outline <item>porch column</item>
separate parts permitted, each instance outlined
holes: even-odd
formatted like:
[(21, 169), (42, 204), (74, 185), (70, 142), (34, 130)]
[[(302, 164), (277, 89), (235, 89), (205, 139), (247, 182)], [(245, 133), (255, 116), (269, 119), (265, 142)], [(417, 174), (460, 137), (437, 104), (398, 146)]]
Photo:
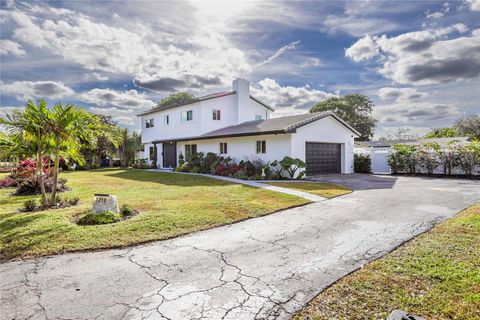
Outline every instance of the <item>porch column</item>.
[(158, 168), (157, 163), (157, 143), (153, 143), (154, 145), (154, 150), (153, 165), (154, 168)]

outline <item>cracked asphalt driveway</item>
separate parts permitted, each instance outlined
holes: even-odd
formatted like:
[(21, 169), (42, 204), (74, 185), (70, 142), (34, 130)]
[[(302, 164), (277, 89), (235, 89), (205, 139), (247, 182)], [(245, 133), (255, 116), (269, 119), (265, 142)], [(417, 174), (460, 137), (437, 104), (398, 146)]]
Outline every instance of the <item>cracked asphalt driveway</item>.
[(379, 257), (405, 241), (428, 229), (441, 220), (451, 217), (480, 198), (480, 181), (351, 175), (319, 178), (352, 185), (356, 191), (349, 195), (288, 210), (274, 214), (169, 240), (123, 249), (69, 254), (19, 261), (6, 262), (0, 265), (1, 278), (0, 319), (255, 319), (284, 319), (290, 317), (327, 285), (369, 261)]

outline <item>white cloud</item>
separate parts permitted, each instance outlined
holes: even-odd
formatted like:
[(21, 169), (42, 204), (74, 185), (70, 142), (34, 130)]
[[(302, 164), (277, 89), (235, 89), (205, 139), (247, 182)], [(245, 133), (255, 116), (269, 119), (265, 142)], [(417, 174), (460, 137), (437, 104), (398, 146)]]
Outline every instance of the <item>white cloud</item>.
[(406, 33), (389, 39), (386, 35), (371, 38), (367, 36), (360, 39), (346, 51), (346, 56), (357, 62), (379, 56), (381, 58), (378, 72), (397, 83), (406, 84), (426, 84), (445, 83), (478, 77), (480, 73), (480, 37), (475, 35), (459, 37), (455, 39), (447, 39), (446, 37), (454, 32), (465, 33), (468, 29), (464, 24), (456, 24), (448, 27)]
[(147, 109), (156, 104), (147, 98), (146, 95), (135, 90), (130, 90), (121, 92), (109, 89), (103, 89), (95, 88), (78, 96), (79, 99), (88, 103), (94, 104), (98, 106), (115, 106), (120, 108), (129, 109)]
[(277, 109), (273, 116), (278, 116), (287, 114), (302, 113), (306, 112), (311, 107), (315, 104), (328, 98), (337, 95), (314, 89), (307, 85), (299, 87), (289, 86), (281, 86), (275, 79), (265, 78), (254, 85), (251, 89), (251, 94)]
[(378, 96), (383, 100), (393, 100), (396, 102), (415, 101), (427, 97), (429, 94), (425, 92), (421, 92), (414, 88), (403, 88), (387, 87), (383, 87), (385, 88), (380, 88), (378, 92)]
[(275, 53), (265, 60), (258, 65), (263, 65), (267, 64), (271, 62), (282, 55), (286, 52), (288, 51), (297, 49), (297, 47), (300, 42), (300, 40), (298, 40), (290, 43), (278, 49)]
[(322, 65), (322, 61), (320, 59), (313, 57), (305, 57), (304, 56), (303, 61), (300, 65), (300, 67), (305, 68), (313, 67), (317, 67)]
[[(108, 25), (92, 17), (67, 9), (55, 9), (42, 4), (22, 4), (22, 9), (8, 10), (5, 14), (14, 27), (12, 39), (48, 53), (61, 56), (65, 61), (79, 65), (85, 69), (100, 73), (131, 76), (136, 79), (136, 83), (152, 90), (167, 91), (155, 84), (173, 79), (178, 80), (175, 90), (197, 86), (203, 88), (216, 87), (230, 83), (232, 78), (246, 74), (252, 70), (243, 51), (233, 45), (224, 32), (213, 24), (199, 23), (194, 26), (187, 26), (188, 37), (183, 33), (177, 35), (175, 28), (164, 28), (160, 30), (154, 25), (133, 19), (124, 23), (112, 23)], [(183, 24), (197, 22), (194, 15)]]
[(357, 62), (370, 59), (379, 54), (379, 48), (376, 42), (379, 37), (374, 37), (367, 35), (360, 39), (355, 42), (352, 46), (345, 50), (345, 56)]
[(433, 13), (427, 10), (425, 13), (427, 19), (438, 19), (442, 17), (447, 13), (450, 11), (450, 4), (447, 2), (445, 2), (442, 6), (440, 10)]
[(0, 39), (0, 55), (8, 55), (21, 56), (26, 54), (26, 53), (22, 48), (20, 44), (10, 40), (6, 39)]
[(333, 34), (340, 33), (344, 33), (358, 37), (367, 34), (378, 34), (398, 29), (399, 26), (395, 23), (387, 20), (371, 17), (361, 17), (353, 15), (342, 16), (332, 15), (328, 15), (325, 20), (324, 24), (328, 32)]
[(467, 0), (466, 2), (468, 5), (470, 10), (473, 11), (480, 11), (480, 0)]
[(428, 102), (421, 102), (412, 104), (411, 102), (404, 102), (387, 105), (379, 105), (374, 108), (374, 115), (384, 126), (398, 127), (415, 124), (417, 127), (427, 126), (432, 123), (444, 123), (450, 125), (462, 115), (461, 110), (457, 104), (447, 104)]
[(24, 100), (44, 98), (53, 99), (63, 99), (72, 96), (75, 92), (70, 88), (62, 83), (64, 82), (46, 81), (17, 81), (6, 84), (2, 83), (0, 90), (3, 94), (13, 96), (20, 100)]

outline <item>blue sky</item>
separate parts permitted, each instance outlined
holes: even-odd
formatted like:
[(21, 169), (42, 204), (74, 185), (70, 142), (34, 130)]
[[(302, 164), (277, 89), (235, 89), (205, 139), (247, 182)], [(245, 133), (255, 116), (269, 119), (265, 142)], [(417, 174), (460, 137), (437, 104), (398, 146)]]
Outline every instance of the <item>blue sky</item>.
[(480, 113), (480, 0), (452, 1), (289, 1), (80, 1), (30, 2), (2, 1), (0, 16), (1, 43), (0, 116), (25, 103), (27, 99), (43, 97), (52, 103), (58, 101), (76, 103), (95, 113), (110, 115), (122, 126), (139, 129), (137, 113), (152, 106), (169, 93), (182, 90), (198, 95), (230, 89), (233, 78), (242, 77), (251, 81), (253, 94), (275, 107), (277, 116), (306, 112), (310, 106), (329, 97), (351, 93), (365, 93), (375, 102), (374, 115), (379, 121), (376, 133), (377, 138), (405, 127), (413, 134), (424, 134), (431, 128), (451, 125), (458, 118)]

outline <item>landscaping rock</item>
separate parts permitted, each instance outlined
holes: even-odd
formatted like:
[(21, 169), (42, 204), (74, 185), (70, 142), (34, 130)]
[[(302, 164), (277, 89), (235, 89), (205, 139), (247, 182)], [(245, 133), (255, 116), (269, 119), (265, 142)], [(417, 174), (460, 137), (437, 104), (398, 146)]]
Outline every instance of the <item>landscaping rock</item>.
[(116, 213), (119, 213), (120, 211), (118, 204), (118, 202), (116, 196), (112, 195), (104, 194), (95, 194), (93, 205), (92, 213), (96, 214), (103, 213), (108, 211)]

